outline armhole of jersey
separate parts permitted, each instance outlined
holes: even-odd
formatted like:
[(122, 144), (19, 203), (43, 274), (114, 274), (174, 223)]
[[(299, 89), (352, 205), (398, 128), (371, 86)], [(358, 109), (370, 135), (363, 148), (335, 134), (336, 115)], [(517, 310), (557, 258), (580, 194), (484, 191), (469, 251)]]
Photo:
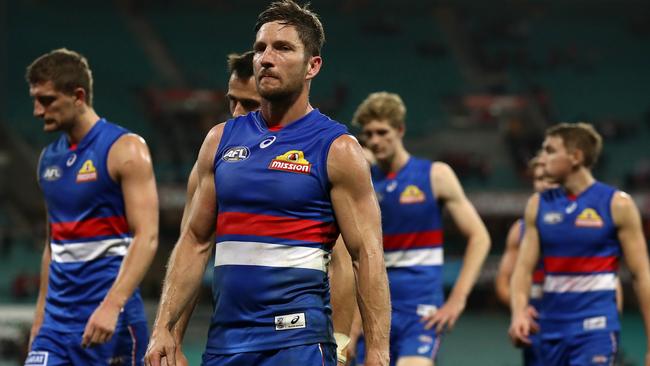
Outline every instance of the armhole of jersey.
[(216, 166), (219, 159), (218, 157), (222, 154), (223, 151), (222, 151), (225, 146), (224, 141), (225, 141), (227, 136), (230, 134), (230, 130), (232, 129), (233, 124), (228, 122), (234, 121), (232, 120), (234, 119), (230, 119), (225, 122), (220, 140), (215, 152), (213, 159), (213, 170), (216, 170)]
[[(440, 201), (436, 195), (433, 177), (433, 172), (435, 161), (428, 161), (427, 159), (428, 164), (427, 179), (429, 187), (427, 188), (429, 189), (431, 194), (434, 201), (440, 205)], [(411, 159), (413, 158), (412, 156)]]
[(108, 160), (110, 152), (115, 143), (122, 137), (128, 134), (133, 133), (127, 130), (120, 130), (113, 140), (107, 144), (105, 151), (105, 158), (102, 169), (102, 174), (106, 174), (110, 183), (119, 188), (120, 184), (114, 180), (110, 173), (108, 166)]
[(347, 135), (351, 136), (350, 132), (344, 131), (338, 131), (325, 145), (322, 152), (323, 156), (322, 163), (320, 170), (322, 177), (320, 180), (321, 187), (326, 196), (326, 197), (330, 198), (330, 194), (331, 184), (329, 178), (327, 164), (328, 166), (328, 159), (330, 150), (332, 145), (335, 140), (342, 136)]
[(618, 229), (615, 222), (614, 221), (612, 207), (613, 201), (617, 192), (623, 192), (615, 188), (611, 188), (611, 191), (607, 206), (608, 213), (607, 215), (610, 222), (613, 228)]
[(46, 147), (42, 149), (40, 154), (39, 157), (36, 169), (36, 173), (37, 183), (40, 189), (42, 190), (40, 173), (41, 169), (42, 159), (44, 155), (47, 148), (48, 147)]

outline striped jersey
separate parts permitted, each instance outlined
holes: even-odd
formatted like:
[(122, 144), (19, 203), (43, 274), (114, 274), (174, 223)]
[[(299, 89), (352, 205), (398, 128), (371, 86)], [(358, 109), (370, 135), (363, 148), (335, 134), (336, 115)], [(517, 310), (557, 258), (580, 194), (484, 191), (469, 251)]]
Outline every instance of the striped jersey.
[(539, 232), (541, 255), (545, 272), (544, 290), (542, 302), (541, 322), (543, 337), (556, 337), (598, 330), (619, 330), (619, 321), (616, 306), (616, 291), (618, 262), (621, 255), (621, 247), (617, 235), (617, 230), (611, 216), (611, 202), (616, 189), (600, 182), (596, 182), (576, 197), (570, 196), (561, 188), (551, 189), (540, 194), (540, 198), (536, 224)]
[(423, 315), (427, 314), (441, 306), (444, 300), (442, 276), (443, 254), (443, 239), (441, 209), (433, 194), (430, 176), (432, 162), (414, 157), (410, 157), (406, 164), (398, 172), (386, 174), (377, 166), (373, 166), (371, 171), (373, 183), (381, 209), (384, 252), (393, 309)]
[[(38, 166), (38, 180), (46, 202), (50, 231), (51, 259), (43, 327), (65, 332), (83, 331), (89, 317), (106, 295), (116, 278), (124, 257), (132, 240), (125, 214), (125, 209), (120, 185), (110, 177), (107, 167), (108, 152), (115, 141), (128, 131), (101, 118), (76, 146), (71, 146), (65, 134), (44, 149)], [(118, 321), (118, 326), (146, 320), (139, 290), (136, 290), (126, 304)]]
[[(533, 273), (529, 300), (529, 304), (539, 311), (541, 306), (541, 299), (543, 292), (544, 274), (543, 265), (543, 261), (540, 259), (537, 263)], [(525, 232), (525, 223), (523, 219), (518, 219), (520, 230), (519, 236), (518, 245), (520, 245), (523, 239)]]
[(330, 146), (336, 138), (347, 133), (347, 128), (315, 110), (281, 129), (269, 129), (260, 112), (254, 112), (227, 121), (214, 160), (215, 184), (218, 206), (213, 284), (213, 296), (215, 307), (206, 348), (206, 354), (225, 354), (260, 351), (316, 343), (333, 343), (327, 267), (333, 245), (339, 233), (329, 194), (330, 188), (327, 171), (327, 158)]

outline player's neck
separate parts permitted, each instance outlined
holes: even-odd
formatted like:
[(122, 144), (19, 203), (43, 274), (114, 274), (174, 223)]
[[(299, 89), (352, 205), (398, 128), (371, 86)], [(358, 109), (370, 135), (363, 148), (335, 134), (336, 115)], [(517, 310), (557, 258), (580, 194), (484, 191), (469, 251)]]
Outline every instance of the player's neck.
[(74, 124), (70, 130), (66, 131), (69, 143), (72, 145), (78, 144), (86, 135), (100, 118), (92, 108), (87, 108), (82, 114), (78, 116)]
[(285, 101), (270, 101), (263, 99), (261, 105), (261, 112), (269, 128), (270, 127), (283, 127), (296, 121), (315, 109), (309, 104), (308, 93), (302, 92), (295, 98), (289, 98)]
[(398, 148), (392, 158), (385, 161), (378, 161), (379, 167), (386, 173), (398, 173), (406, 164), (410, 158), (410, 154), (403, 148)]
[(592, 174), (590, 170), (584, 167), (580, 167), (574, 172), (569, 175), (562, 185), (564, 188), (567, 194), (575, 196), (579, 195), (592, 185), (596, 181)]

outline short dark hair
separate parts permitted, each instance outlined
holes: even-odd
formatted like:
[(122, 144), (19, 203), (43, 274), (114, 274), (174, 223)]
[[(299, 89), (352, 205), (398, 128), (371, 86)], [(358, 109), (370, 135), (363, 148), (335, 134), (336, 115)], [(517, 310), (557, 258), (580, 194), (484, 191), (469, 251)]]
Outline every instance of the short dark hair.
[(574, 149), (578, 149), (582, 151), (584, 156), (584, 166), (591, 169), (596, 163), (602, 150), (602, 137), (591, 124), (582, 122), (577, 123), (561, 123), (553, 126), (546, 130), (546, 136), (552, 136), (561, 137), (566, 148), (570, 150)]
[(242, 54), (231, 53), (227, 56), (228, 68), (229, 75), (235, 74), (237, 78), (246, 80), (252, 77), (254, 73), (253, 68), (253, 61), (254, 51), (248, 51)]
[(309, 3), (301, 6), (291, 0), (280, 0), (270, 4), (268, 8), (259, 14), (255, 27), (255, 32), (259, 31), (262, 26), (267, 23), (276, 21), (284, 25), (290, 25), (296, 28), (298, 35), (304, 46), (306, 54), (310, 56), (319, 56), (325, 40), (323, 27), (316, 13), (312, 12), (309, 8)]
[(86, 93), (86, 104), (92, 107), (93, 89), (93, 77), (86, 58), (79, 53), (65, 48), (59, 48), (51, 51), (39, 57), (28, 66), (26, 72), (26, 81), (30, 84), (44, 83), (51, 80), (57, 90), (67, 94), (73, 94), (76, 88), (83, 88)]

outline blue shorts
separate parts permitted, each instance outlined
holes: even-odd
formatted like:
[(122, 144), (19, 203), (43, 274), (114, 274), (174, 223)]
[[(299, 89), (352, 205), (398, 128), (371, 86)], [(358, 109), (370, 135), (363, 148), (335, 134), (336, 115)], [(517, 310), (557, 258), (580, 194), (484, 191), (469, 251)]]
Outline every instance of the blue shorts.
[[(440, 344), (440, 338), (433, 329), (424, 329), (425, 323), (420, 321), (421, 316), (414, 313), (408, 313), (393, 311), (391, 319), (390, 350), (390, 364), (395, 365), (400, 357), (423, 357), (428, 359), (435, 360)], [(365, 359), (365, 341), (361, 336), (357, 345), (357, 364), (362, 365)]]
[(614, 364), (618, 352), (619, 332), (615, 331), (599, 331), (578, 334), (556, 339), (542, 339), (541, 344), (541, 354), (546, 365), (569, 366), (582, 366), (609, 365)]
[(542, 360), (541, 349), (541, 339), (539, 334), (534, 334), (529, 337), (532, 342), (531, 346), (523, 348), (523, 366), (545, 366)]
[(283, 366), (287, 365), (316, 366), (336, 366), (337, 361), (336, 356), (336, 346), (332, 344), (317, 343), (267, 351), (241, 353), (224, 355), (204, 354), (202, 360), (202, 366)]
[(67, 365), (118, 366), (144, 365), (143, 359), (148, 343), (148, 331), (145, 321), (117, 329), (110, 341), (104, 344), (86, 348), (81, 347), (83, 333), (76, 332), (72, 333), (56, 331), (48, 328), (42, 328), (34, 339), (32, 346), (24, 365), (29, 366), (60, 366)]

